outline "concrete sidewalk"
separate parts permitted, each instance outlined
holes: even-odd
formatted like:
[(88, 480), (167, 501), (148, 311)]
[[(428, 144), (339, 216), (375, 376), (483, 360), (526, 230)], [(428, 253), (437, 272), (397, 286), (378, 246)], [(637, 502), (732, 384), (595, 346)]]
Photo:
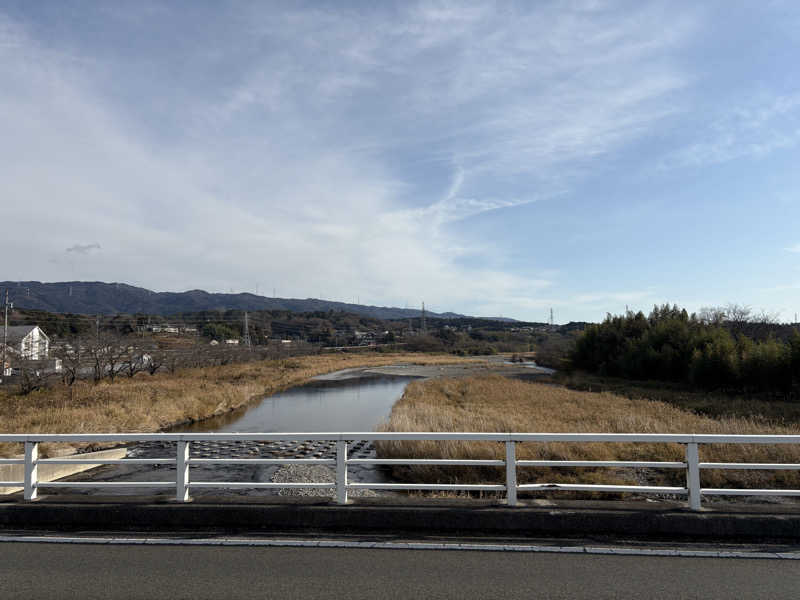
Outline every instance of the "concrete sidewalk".
[(218, 499), (206, 497), (189, 503), (178, 503), (163, 496), (137, 497), (82, 497), (46, 496), (34, 502), (26, 502), (16, 499), (0, 503), (0, 531), (73, 531), (202, 532), (228, 532), (263, 534), (305, 532), (361, 534), (405, 533), (449, 536), (474, 535), (530, 537), (581, 537), (594, 536), (686, 540), (800, 540), (800, 505), (716, 503), (701, 512), (690, 512), (682, 503), (631, 501), (569, 501), (531, 500), (513, 509), (487, 500), (436, 500), (363, 498), (345, 506), (332, 505), (328, 500), (295, 498), (256, 498)]

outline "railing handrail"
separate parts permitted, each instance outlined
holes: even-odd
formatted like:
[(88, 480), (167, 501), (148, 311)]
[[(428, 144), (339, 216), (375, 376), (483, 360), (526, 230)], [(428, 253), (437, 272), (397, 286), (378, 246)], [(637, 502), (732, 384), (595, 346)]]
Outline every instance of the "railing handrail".
[[(22, 486), (25, 500), (35, 500), (40, 487), (175, 487), (178, 502), (188, 501), (190, 488), (228, 487), (233, 488), (333, 488), (340, 504), (347, 503), (347, 491), (355, 489), (505, 491), (508, 505), (517, 506), (517, 492), (538, 490), (593, 491), (684, 494), (692, 510), (700, 510), (702, 495), (775, 495), (800, 496), (800, 489), (738, 489), (700, 488), (701, 469), (727, 469), (800, 470), (800, 463), (716, 463), (699, 461), (699, 444), (800, 444), (800, 435), (661, 433), (599, 433), (457, 432), (275, 432), (270, 433), (158, 433), (0, 434), (0, 443), (24, 443), (24, 459), (16, 458), (0, 459), (0, 464), (23, 465), (24, 481), (0, 482), (3, 487)], [(623, 461), (517, 460), (515, 444), (524, 442), (609, 443), (675, 443), (685, 445), (685, 461)], [(484, 466), (505, 466), (506, 484), (347, 483), (349, 464), (409, 464)], [(686, 487), (539, 483), (518, 485), (516, 469), (530, 467), (610, 467), (686, 469)], [(500, 442), (505, 445), (505, 459), (348, 459), (348, 443), (355, 441), (439, 441)], [(190, 467), (195, 464), (288, 464), (293, 463), (335, 466), (334, 481), (326, 483), (312, 482), (303, 483), (190, 481)], [(310, 440), (335, 442), (335, 458), (246, 458), (226, 459), (189, 457), (192, 442), (218, 441), (265, 442)], [(39, 465), (70, 464), (175, 464), (176, 476), (174, 481), (129, 482), (39, 482), (38, 471)], [(39, 444), (47, 442), (149, 442), (175, 442), (177, 447), (174, 457), (155, 459), (120, 459), (84, 458), (79, 454), (72, 458), (39, 459)]]
[(26, 434), (0, 434), (0, 443), (49, 442), (163, 441), (297, 441), (314, 440), (337, 441), (367, 440), (372, 441), (447, 441), (451, 440), (474, 441), (555, 442), (607, 442), (677, 443), (781, 444), (800, 443), (800, 435), (748, 434), (736, 434), (614, 433), (582, 433), (548, 432), (537, 433), (515, 432), (363, 432), (288, 432), (246, 433), (107, 433), (51, 434), (42, 433)]

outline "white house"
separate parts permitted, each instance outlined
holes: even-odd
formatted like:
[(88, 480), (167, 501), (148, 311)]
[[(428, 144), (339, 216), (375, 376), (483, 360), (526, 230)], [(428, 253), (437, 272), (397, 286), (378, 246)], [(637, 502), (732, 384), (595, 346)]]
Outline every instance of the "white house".
[[(9, 326), (7, 329), (7, 350), (14, 355), (30, 360), (40, 360), (48, 357), (50, 341), (47, 335), (42, 331), (40, 327), (33, 325), (27, 325), (25, 326)], [(0, 328), (0, 348), (2, 345), (2, 328)]]

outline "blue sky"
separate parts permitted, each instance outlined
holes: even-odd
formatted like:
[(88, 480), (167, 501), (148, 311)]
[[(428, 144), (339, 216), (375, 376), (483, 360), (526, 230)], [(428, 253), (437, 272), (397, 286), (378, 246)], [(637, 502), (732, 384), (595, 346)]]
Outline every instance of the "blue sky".
[(793, 321), (800, 302), (800, 4), (787, 2), (558, 2), (482, 3), (54, 2), (0, 1), (0, 174), (5, 231), (0, 243), (4, 279), (123, 281), (157, 290), (249, 291), (285, 297), (317, 297), (382, 305), (410, 306), (543, 321), (553, 307), (557, 322), (600, 319), (606, 314), (671, 301), (691, 309), (735, 302)]

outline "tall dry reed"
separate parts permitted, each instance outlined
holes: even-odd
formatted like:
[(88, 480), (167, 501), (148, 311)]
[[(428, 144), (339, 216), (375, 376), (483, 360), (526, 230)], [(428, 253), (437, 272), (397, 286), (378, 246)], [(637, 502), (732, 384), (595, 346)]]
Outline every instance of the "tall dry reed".
[[(634, 433), (780, 434), (800, 434), (800, 427), (774, 423), (758, 418), (709, 418), (657, 401), (627, 398), (609, 393), (581, 392), (547, 384), (524, 382), (497, 376), (457, 379), (441, 379), (413, 382), (393, 408), (389, 419), (380, 429), (387, 431)], [(679, 461), (684, 459), (684, 447), (676, 444), (648, 444), (618, 443), (608, 444), (518, 443), (517, 457), (526, 460), (624, 460)], [(683, 485), (684, 472), (649, 469), (544, 469), (520, 468), (520, 482), (651, 483)], [(379, 455), (388, 458), (440, 458), (503, 459), (505, 450), (500, 442), (384, 442), (379, 444)], [(800, 448), (785, 446), (735, 445), (701, 446), (701, 460), (709, 462), (800, 462)], [(708, 487), (741, 486), (800, 487), (797, 472), (735, 471), (703, 471), (703, 485)], [(396, 470), (395, 476), (431, 482), (479, 482), (503, 480), (502, 469), (463, 467), (407, 467)]]

